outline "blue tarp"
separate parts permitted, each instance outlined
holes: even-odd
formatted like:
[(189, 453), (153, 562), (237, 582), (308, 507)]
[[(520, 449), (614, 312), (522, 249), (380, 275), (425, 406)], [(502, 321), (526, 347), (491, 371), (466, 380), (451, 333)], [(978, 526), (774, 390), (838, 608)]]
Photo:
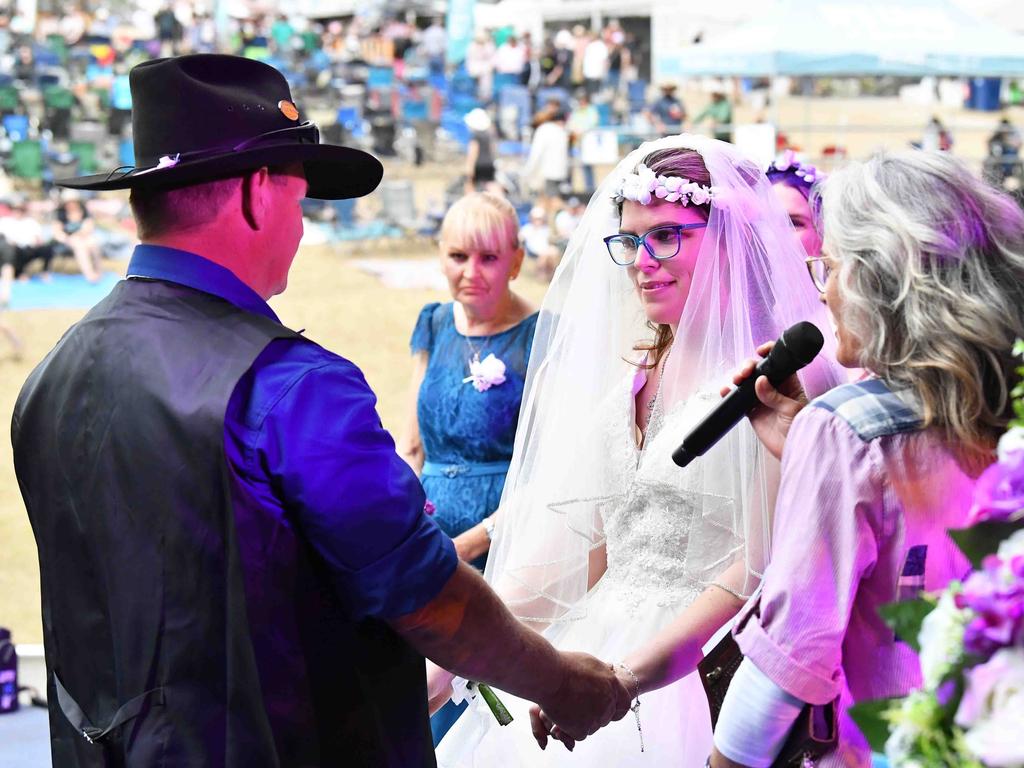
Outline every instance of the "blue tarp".
[(11, 289), (10, 310), (45, 309), (89, 309), (104, 298), (121, 278), (115, 274), (107, 272), (95, 283), (89, 283), (83, 276), (58, 273), (52, 274), (51, 281), (45, 282), (37, 276), (26, 282), (15, 281)]
[(785, 0), (769, 13), (705, 43), (680, 48), (677, 53), (659, 59), (660, 77), (707, 76), (824, 76), (891, 75), (916, 77), (929, 75), (1001, 77), (1024, 74), (1024, 37), (952, 4), (949, 0)]

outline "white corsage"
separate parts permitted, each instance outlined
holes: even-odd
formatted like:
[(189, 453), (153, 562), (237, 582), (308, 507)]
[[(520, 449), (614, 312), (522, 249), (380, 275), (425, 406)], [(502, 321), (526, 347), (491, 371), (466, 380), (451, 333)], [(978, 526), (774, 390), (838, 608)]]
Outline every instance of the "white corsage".
[(613, 203), (620, 204), (627, 200), (646, 205), (656, 199), (668, 202), (678, 202), (684, 206), (691, 202), (697, 205), (702, 205), (712, 200), (715, 192), (712, 187), (704, 186), (685, 178), (673, 176), (659, 176), (641, 163), (635, 173), (627, 174), (612, 193)]
[(469, 362), (470, 376), (463, 379), (463, 383), (472, 383), (475, 389), (481, 393), (494, 386), (502, 385), (506, 380), (506, 365), (493, 354), (489, 354), (482, 360), (473, 360)]

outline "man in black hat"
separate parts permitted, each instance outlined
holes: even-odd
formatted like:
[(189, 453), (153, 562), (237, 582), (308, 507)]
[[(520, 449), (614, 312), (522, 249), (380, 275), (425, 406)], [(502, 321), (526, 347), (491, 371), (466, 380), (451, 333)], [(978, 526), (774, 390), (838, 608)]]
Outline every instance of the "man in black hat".
[(129, 189), (141, 240), (123, 282), (71, 329), (29, 377), (16, 405), (12, 429), (16, 470), (39, 550), (53, 762), (61, 766), (432, 766), (423, 655), (456, 673), (537, 701), (570, 737), (579, 738), (628, 711), (629, 695), (607, 664), (581, 654), (563, 654), (516, 622), (475, 571), (457, 561), (452, 544), (423, 512), (424, 494), (377, 418), (374, 397), (357, 367), (282, 326), (265, 300), (283, 290), (302, 233), (301, 200), (306, 196), (333, 199), (368, 194), (383, 175), (375, 158), (353, 149), (319, 144), (315, 125), (301, 122), (283, 77), (266, 65), (233, 56), (200, 55), (146, 62), (131, 71), (136, 167), (60, 183), (79, 189)]

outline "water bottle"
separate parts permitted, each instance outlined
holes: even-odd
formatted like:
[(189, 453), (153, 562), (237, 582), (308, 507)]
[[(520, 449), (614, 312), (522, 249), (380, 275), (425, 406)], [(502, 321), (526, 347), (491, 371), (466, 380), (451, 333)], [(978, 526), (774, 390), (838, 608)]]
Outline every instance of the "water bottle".
[(15, 647), (11, 639), (11, 634), (8, 629), (0, 627), (0, 714), (15, 712), (18, 708), (17, 658)]

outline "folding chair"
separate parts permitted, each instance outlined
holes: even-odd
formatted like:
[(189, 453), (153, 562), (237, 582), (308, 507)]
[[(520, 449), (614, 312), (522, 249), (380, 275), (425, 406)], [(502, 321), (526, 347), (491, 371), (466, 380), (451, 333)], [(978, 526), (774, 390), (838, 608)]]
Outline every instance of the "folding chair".
[(38, 140), (23, 140), (14, 142), (9, 163), (11, 175), (23, 179), (36, 181), (42, 179), (43, 163), (43, 157), (41, 145)]

